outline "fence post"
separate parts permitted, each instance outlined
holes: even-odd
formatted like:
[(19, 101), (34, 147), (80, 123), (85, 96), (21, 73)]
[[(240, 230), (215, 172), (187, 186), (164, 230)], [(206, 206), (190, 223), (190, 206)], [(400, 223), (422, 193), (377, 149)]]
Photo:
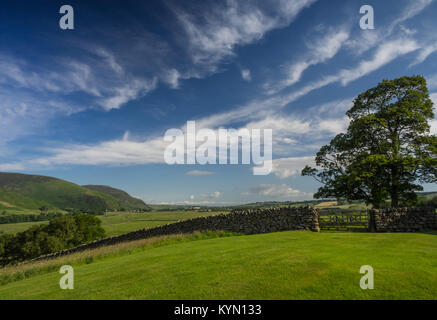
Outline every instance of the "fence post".
[(371, 232), (376, 232), (376, 228), (375, 213), (373, 209), (369, 209), (368, 211), (367, 209), (368, 219), (368, 231)]

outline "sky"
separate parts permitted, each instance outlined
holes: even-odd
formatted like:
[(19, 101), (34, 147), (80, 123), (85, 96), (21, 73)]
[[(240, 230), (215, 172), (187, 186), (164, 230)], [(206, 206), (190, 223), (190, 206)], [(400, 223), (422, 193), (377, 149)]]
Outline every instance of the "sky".
[[(81, 185), (90, 184), (110, 185), (124, 190), (148, 203), (207, 205), (228, 205), (252, 202), (311, 199), (319, 186), (312, 178), (299, 176), (305, 164), (313, 164), (316, 152), (337, 134), (346, 130), (348, 123), (345, 114), (358, 94), (376, 85), (383, 79), (391, 79), (406, 75), (422, 75), (427, 79), (431, 98), (437, 104), (437, 1), (429, 0), (343, 1), (327, 0), (119, 1), (4, 1), (0, 13), (0, 171), (40, 174), (61, 178)], [(163, 138), (169, 128), (184, 128), (187, 121), (195, 121), (198, 128), (256, 128), (273, 130), (273, 171), (265, 176), (253, 176), (253, 165), (168, 165), (163, 156), (166, 145)], [(74, 30), (61, 30), (59, 7), (68, 3), (74, 10)], [(362, 30), (360, 8), (364, 4), (373, 6), (375, 22), (373, 30)], [(426, 191), (437, 191), (437, 184), (423, 185)], [(432, 133), (437, 134), (437, 119), (431, 122)]]

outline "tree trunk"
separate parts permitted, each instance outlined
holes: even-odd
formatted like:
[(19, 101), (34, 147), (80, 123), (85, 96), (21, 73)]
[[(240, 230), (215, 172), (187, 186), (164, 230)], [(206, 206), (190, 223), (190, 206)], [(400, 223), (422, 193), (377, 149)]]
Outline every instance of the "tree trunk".
[(399, 198), (397, 192), (394, 192), (391, 196), (391, 207), (393, 208), (397, 208), (399, 205)]
[(396, 165), (394, 166), (393, 166), (391, 170), (392, 180), (390, 193), (391, 199), (391, 207), (396, 209), (399, 205), (399, 171)]

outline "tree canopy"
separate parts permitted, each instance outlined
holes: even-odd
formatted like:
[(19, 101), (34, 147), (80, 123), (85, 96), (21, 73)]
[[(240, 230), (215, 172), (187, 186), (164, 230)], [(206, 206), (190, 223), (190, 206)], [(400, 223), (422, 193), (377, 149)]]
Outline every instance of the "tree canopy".
[(38, 257), (39, 256), (70, 248), (99, 239), (105, 236), (105, 232), (101, 225), (101, 220), (94, 216), (82, 214), (71, 216), (64, 216), (50, 220), (49, 225), (42, 225), (34, 226), (25, 231), (13, 235), (7, 234), (0, 235), (0, 266), (3, 266)]
[(302, 171), (302, 175), (311, 176), (322, 184), (314, 198), (333, 198), (351, 200), (362, 200), (378, 208), (390, 197), (392, 207), (415, 204), (417, 200), (416, 191), (424, 190), (420, 183), (431, 183), (437, 181), (437, 137), (430, 134), (430, 120), (434, 118), (433, 104), (429, 96), (426, 81), (422, 76), (415, 76), (383, 81), (376, 86), (359, 95), (354, 101), (353, 107), (347, 112), (350, 122), (347, 132), (339, 134), (327, 145), (322, 147), (316, 156), (316, 169), (306, 166)]

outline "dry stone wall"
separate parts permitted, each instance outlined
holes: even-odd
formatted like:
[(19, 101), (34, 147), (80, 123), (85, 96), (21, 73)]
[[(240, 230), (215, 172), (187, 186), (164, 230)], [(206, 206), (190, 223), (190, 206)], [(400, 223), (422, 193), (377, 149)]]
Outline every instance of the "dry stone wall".
[(376, 210), (374, 209), (369, 211), (370, 217), (371, 228), (378, 232), (417, 232), (435, 229), (437, 228), (437, 216), (434, 208), (396, 208), (394, 209), (384, 209)]
[(175, 234), (190, 233), (197, 231), (218, 231), (220, 230), (239, 233), (252, 234), (266, 233), (291, 230), (305, 230), (317, 232), (320, 231), (318, 220), (318, 210), (311, 207), (285, 207), (281, 208), (266, 209), (243, 211), (235, 211), (230, 213), (204, 217), (200, 217), (160, 226), (148, 229), (143, 229), (117, 236), (102, 239), (70, 249), (40, 257), (32, 261), (54, 258), (73, 253), (128, 241), (144, 239), (152, 237)]

